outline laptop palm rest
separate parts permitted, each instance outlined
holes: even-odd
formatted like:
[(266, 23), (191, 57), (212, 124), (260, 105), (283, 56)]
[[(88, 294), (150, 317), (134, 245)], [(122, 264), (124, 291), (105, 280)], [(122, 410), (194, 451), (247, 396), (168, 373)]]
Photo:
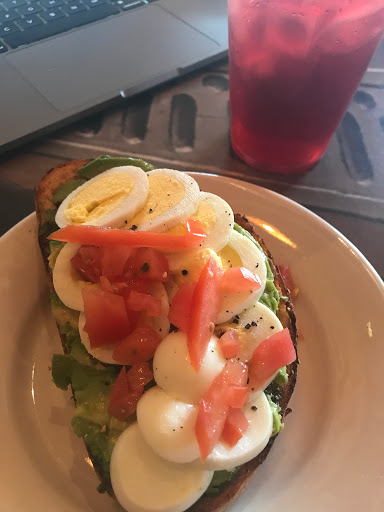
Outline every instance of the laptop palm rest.
[(56, 109), (64, 111), (76, 111), (117, 96), (121, 90), (137, 92), (134, 87), (145, 88), (160, 82), (160, 78), (176, 76), (178, 67), (186, 67), (204, 58), (208, 58), (217, 52), (218, 44), (213, 40), (158, 6), (152, 5), (133, 12), (121, 15), (41, 43), (11, 54), (7, 58), (8, 62), (20, 72)]

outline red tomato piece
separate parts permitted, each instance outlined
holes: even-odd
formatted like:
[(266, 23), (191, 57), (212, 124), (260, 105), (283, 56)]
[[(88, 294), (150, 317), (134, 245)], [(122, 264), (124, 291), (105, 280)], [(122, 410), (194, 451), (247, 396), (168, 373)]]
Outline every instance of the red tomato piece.
[(285, 329), (270, 336), (258, 345), (254, 351), (249, 364), (250, 387), (256, 390), (261, 389), (280, 368), (293, 362), (296, 358), (296, 352), (290, 336), (288, 328)]
[(286, 264), (282, 264), (277, 266), (281, 275), (283, 279), (284, 283), (288, 289), (290, 293), (292, 300), (295, 299), (298, 293), (298, 290), (295, 285), (293, 279), (290, 268)]
[(209, 342), (212, 332), (212, 327), (215, 323), (220, 309), (221, 301), (220, 286), (223, 273), (222, 269), (218, 266), (213, 258), (210, 258), (201, 272), (193, 293), (191, 309), (193, 313), (190, 319), (187, 336), (189, 356), (192, 366), (196, 372), (199, 370)]
[(249, 397), (249, 388), (246, 386), (231, 386), (228, 391), (228, 405), (233, 408), (240, 408), (240, 409), (244, 407), (248, 401)]
[(71, 260), (72, 267), (86, 280), (94, 283), (98, 283), (102, 270), (101, 266), (102, 252), (100, 247), (87, 246), (81, 246)]
[(125, 307), (124, 299), (118, 295), (113, 294), (102, 290), (88, 288), (84, 288), (82, 291), (84, 306), (84, 311), (86, 320), (85, 329), (89, 336), (91, 349), (92, 348), (115, 343), (125, 337), (130, 331), (130, 326)]
[(208, 390), (204, 395), (199, 404), (198, 412), (195, 427), (195, 433), (199, 446), (201, 460), (205, 461), (207, 457), (212, 451), (214, 447), (220, 438), (223, 430), (226, 418), (228, 407), (225, 395), (226, 387), (221, 373), (213, 382)]
[(101, 275), (100, 278), (100, 285), (102, 290), (110, 293), (114, 293), (115, 291), (109, 279), (105, 276)]
[(159, 317), (161, 314), (161, 300), (150, 295), (141, 293), (131, 289), (128, 298), (125, 303), (127, 308), (132, 311), (144, 311), (150, 316), (155, 317)]
[(224, 426), (221, 437), (223, 441), (231, 447), (235, 446), (249, 426), (249, 423), (242, 410), (238, 408), (229, 408)]
[(136, 363), (142, 363), (152, 358), (157, 347), (161, 340), (159, 334), (153, 329), (149, 327), (137, 327), (134, 331), (120, 342), (114, 349), (112, 357), (120, 364), (132, 365)]
[(139, 390), (143, 391), (145, 385), (149, 383), (153, 378), (153, 373), (149, 366), (148, 362), (141, 363), (137, 363), (131, 366), (131, 367), (127, 373), (127, 380), (130, 390)]
[(81, 244), (99, 246), (119, 246), (123, 245), (133, 247), (146, 247), (159, 248), (173, 250), (183, 250), (199, 247), (204, 241), (206, 236), (200, 222), (193, 219), (186, 219), (186, 233), (183, 235), (172, 235), (165, 233), (155, 233), (143, 231), (136, 231), (90, 226), (78, 226), (72, 225), (64, 227), (49, 235), (48, 239)]
[(222, 372), (223, 372), (225, 377), (225, 381), (228, 386), (246, 386), (248, 379), (248, 368), (246, 364), (241, 362), (236, 359), (230, 359), (226, 364)]
[(228, 391), (231, 386), (242, 386), (247, 379), (247, 366), (244, 364), (234, 359), (227, 362), (223, 370), (214, 380), (200, 402), (195, 427), (195, 433), (199, 446), (201, 460), (204, 461), (211, 452), (221, 436), (229, 407), (228, 402)]
[(260, 288), (261, 286), (261, 281), (258, 275), (243, 267), (232, 267), (225, 272), (221, 283), (221, 287), (223, 291), (233, 293), (239, 292), (242, 293), (251, 292)]
[(124, 366), (120, 372), (110, 394), (108, 408), (110, 415), (122, 421), (126, 421), (136, 410), (137, 403), (142, 395), (143, 389), (131, 389), (128, 379), (128, 375)]
[(144, 280), (150, 280), (163, 282), (167, 282), (169, 278), (169, 267), (167, 258), (163, 253), (151, 248), (139, 248), (133, 260), (134, 262), (137, 277)]
[(117, 276), (123, 275), (125, 267), (128, 261), (131, 256), (133, 249), (129, 247), (125, 246), (115, 246), (113, 247), (102, 247), (102, 255), (101, 260), (102, 270), (102, 274), (108, 277)]
[(238, 334), (235, 329), (230, 329), (223, 334), (219, 339), (219, 345), (223, 355), (226, 359), (230, 359), (236, 357), (240, 351), (241, 346), (240, 341)]
[(131, 290), (134, 290), (140, 293), (151, 294), (153, 283), (150, 281), (148, 281), (134, 277), (127, 277), (126, 279), (119, 281), (112, 281), (114, 290), (121, 295), (126, 299), (127, 299)]
[(187, 334), (189, 328), (192, 311), (192, 300), (196, 284), (196, 283), (189, 282), (181, 285), (179, 289), (173, 298), (171, 304), (168, 316), (168, 320), (179, 329)]

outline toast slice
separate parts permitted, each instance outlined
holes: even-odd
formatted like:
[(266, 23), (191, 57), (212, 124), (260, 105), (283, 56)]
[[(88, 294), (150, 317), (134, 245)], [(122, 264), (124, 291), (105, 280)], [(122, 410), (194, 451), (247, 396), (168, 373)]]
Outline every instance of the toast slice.
[[(91, 161), (89, 160), (76, 160), (64, 164), (49, 171), (46, 176), (42, 179), (35, 192), (35, 201), (36, 211), (39, 228), (39, 244), (47, 271), (49, 287), (53, 291), (52, 276), (48, 262), (50, 251), (47, 236), (57, 228), (53, 219), (57, 208), (57, 192), (58, 188), (79, 178), (77, 171)], [(189, 510), (196, 512), (219, 512), (228, 508), (245, 488), (253, 474), (267, 456), (275, 440), (276, 434), (256, 458), (241, 466), (231, 478), (221, 484), (211, 492), (205, 493)], [(288, 289), (287, 289), (271, 254), (263, 240), (246, 217), (236, 214), (235, 222), (249, 233), (261, 247), (266, 256), (274, 276), (274, 284), (279, 294), (280, 298), (276, 314), (284, 327), (289, 329), (293, 343), (297, 353), (297, 333), (295, 316)], [(285, 385), (279, 386), (274, 380), (266, 390), (280, 410), (280, 416), (283, 421), (288, 409), (287, 407), (295, 386), (296, 380), (298, 359), (287, 367), (288, 378)], [(96, 454), (88, 452), (97, 473), (103, 483), (101, 490), (113, 495), (108, 472), (104, 460)], [(64, 351), (67, 352), (66, 338), (64, 333), (59, 330)]]

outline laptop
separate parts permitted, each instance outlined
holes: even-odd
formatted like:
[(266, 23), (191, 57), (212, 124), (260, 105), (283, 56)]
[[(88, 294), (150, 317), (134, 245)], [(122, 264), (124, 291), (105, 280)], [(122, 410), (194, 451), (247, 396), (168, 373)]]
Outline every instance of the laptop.
[(101, 108), (120, 97), (126, 98), (224, 57), (228, 51), (227, 32), (227, 0), (0, 0), (0, 153), (5, 151), (36, 136), (75, 120), (81, 116)]

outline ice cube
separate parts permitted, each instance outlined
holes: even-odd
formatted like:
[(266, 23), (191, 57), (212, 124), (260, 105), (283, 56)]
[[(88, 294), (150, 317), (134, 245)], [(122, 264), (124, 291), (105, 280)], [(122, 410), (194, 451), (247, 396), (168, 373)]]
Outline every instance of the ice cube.
[(322, 53), (338, 54), (347, 53), (354, 51), (382, 33), (384, 29), (384, 9), (383, 0), (371, 0), (370, 2), (359, 5), (353, 4), (346, 8), (335, 17), (321, 32), (316, 45)]
[(317, 34), (318, 27), (320, 22), (320, 16), (313, 10), (308, 10), (304, 12), (300, 10), (293, 11), (282, 8), (276, 6), (274, 9), (270, 8), (268, 14), (266, 25), (265, 43), (267, 48), (271, 48), (283, 55), (288, 55), (292, 57), (302, 58), (307, 56), (313, 46), (313, 42)]

